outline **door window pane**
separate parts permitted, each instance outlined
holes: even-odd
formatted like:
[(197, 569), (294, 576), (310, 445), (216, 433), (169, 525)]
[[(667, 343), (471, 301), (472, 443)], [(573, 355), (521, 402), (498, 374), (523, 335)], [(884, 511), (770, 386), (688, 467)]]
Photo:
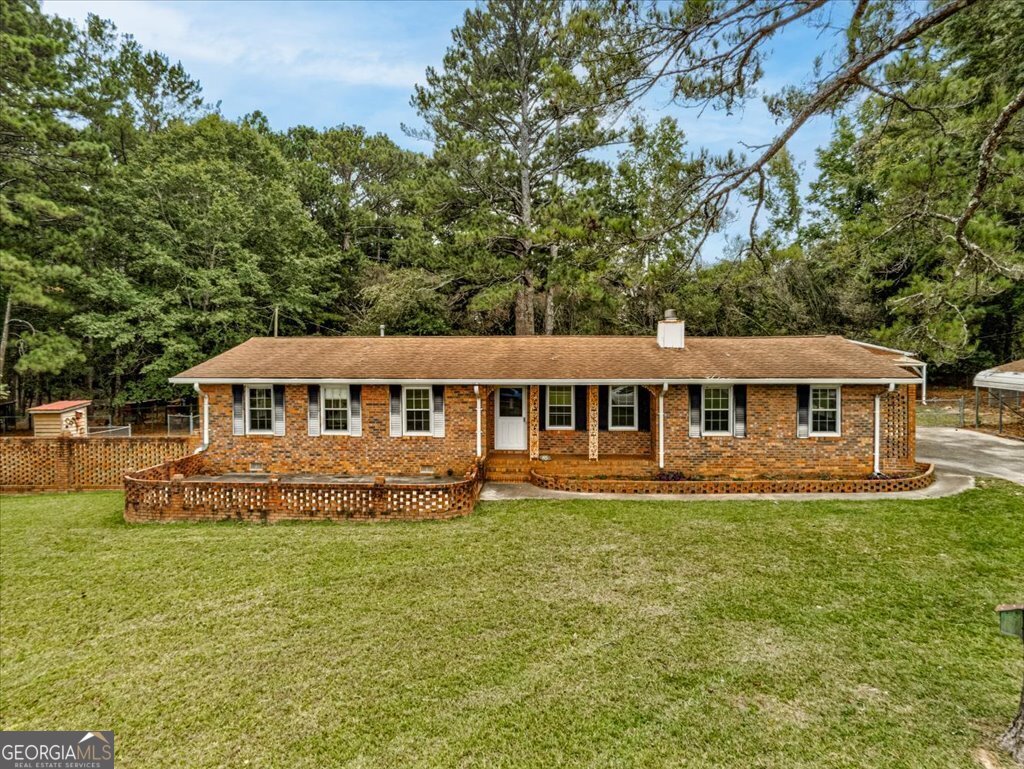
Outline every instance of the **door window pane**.
[(523, 417), (523, 390), (520, 388), (500, 388), (499, 393), (499, 416), (504, 417)]

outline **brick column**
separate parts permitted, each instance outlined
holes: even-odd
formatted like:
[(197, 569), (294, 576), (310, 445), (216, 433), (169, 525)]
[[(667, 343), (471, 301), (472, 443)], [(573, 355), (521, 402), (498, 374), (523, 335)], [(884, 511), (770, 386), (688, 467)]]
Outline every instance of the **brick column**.
[(539, 458), (539, 386), (532, 385), (528, 388), (529, 392), (528, 401), (528, 439), (529, 459), (534, 460)]
[(907, 416), (908, 421), (907, 430), (907, 455), (908, 463), (911, 467), (916, 466), (916, 416), (917, 386), (913, 384), (907, 386), (908, 411)]
[(599, 457), (599, 391), (597, 385), (590, 385), (587, 391), (588, 421), (588, 455), (590, 460), (597, 460)]
[(55, 484), (60, 490), (71, 491), (74, 473), (73, 467), (75, 447), (72, 442), (72, 438), (63, 435), (57, 438), (57, 448), (55, 466)]
[(370, 516), (373, 518), (379, 518), (387, 514), (387, 503), (386, 480), (386, 476), (376, 476), (371, 489), (371, 509)]

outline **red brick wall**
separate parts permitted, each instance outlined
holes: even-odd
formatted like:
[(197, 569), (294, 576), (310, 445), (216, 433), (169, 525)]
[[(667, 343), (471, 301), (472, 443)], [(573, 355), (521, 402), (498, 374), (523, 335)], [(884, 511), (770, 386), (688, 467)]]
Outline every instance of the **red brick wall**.
[[(875, 394), (883, 394), (883, 472), (904, 472), (914, 469), (913, 387), (904, 387), (889, 395), (884, 386), (842, 386), (842, 436), (796, 438), (796, 387), (788, 385), (750, 385), (747, 397), (747, 437), (688, 438), (688, 395), (686, 386), (671, 386), (665, 397), (665, 468), (692, 477), (756, 478), (761, 477), (862, 477), (873, 471), (873, 401)], [(231, 387), (207, 386), (210, 396), (211, 444), (206, 456), (209, 465), (220, 472), (248, 470), (251, 462), (261, 463), (270, 472), (413, 475), (430, 466), (437, 475), (464, 475), (476, 458), (476, 400), (471, 386), (446, 387), (446, 437), (389, 437), (389, 394), (387, 386), (363, 386), (363, 436), (308, 436), (306, 430), (307, 393), (305, 385), (286, 387), (286, 436), (231, 436)], [(641, 454), (657, 458), (657, 397), (652, 397), (652, 432), (608, 431), (600, 432), (600, 454)], [(540, 450), (543, 454), (587, 454), (587, 433), (580, 431), (541, 431)], [(484, 391), (483, 452), (492, 450), (494, 417), (493, 387)]]
[[(841, 436), (796, 438), (796, 387), (789, 385), (750, 385), (747, 389), (747, 437), (688, 437), (688, 392), (686, 387), (672, 386), (666, 396), (665, 466), (667, 470), (679, 471), (689, 477), (755, 478), (769, 476), (810, 477), (824, 475), (847, 477), (865, 476), (873, 472), (874, 395), (887, 392), (884, 386), (843, 386), (841, 396)], [(906, 440), (910, 454), (908, 469), (913, 467), (913, 440)]]
[[(610, 454), (650, 455), (652, 451), (652, 431), (599, 431), (599, 454)], [(551, 430), (540, 431), (540, 454), (565, 454), (588, 455), (588, 431)]]
[(248, 471), (251, 463), (261, 463), (268, 472), (287, 473), (307, 472), (316, 473), (418, 475), (424, 467), (431, 467), (433, 474), (463, 476), (476, 459), (476, 400), (471, 386), (447, 386), (445, 393), (445, 437), (419, 436), (390, 437), (389, 387), (381, 385), (362, 386), (362, 436), (332, 435), (311, 436), (307, 434), (307, 385), (285, 387), (285, 436), (232, 436), (232, 394), (230, 385), (204, 386), (210, 398), (210, 445), (206, 453), (209, 466), (220, 472)]

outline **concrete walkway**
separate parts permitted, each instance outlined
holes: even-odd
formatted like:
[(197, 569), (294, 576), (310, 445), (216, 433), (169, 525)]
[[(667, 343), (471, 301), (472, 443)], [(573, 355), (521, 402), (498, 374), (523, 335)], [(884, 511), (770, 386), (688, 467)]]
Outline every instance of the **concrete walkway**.
[(723, 501), (746, 500), (794, 501), (835, 500), (856, 501), (861, 500), (898, 499), (908, 500), (937, 498), (954, 495), (974, 487), (974, 477), (968, 475), (936, 470), (935, 483), (922, 490), (903, 492), (841, 493), (723, 494), (653, 494), (591, 493), (569, 492), (543, 489), (528, 483), (485, 483), (480, 499), (484, 501), (494, 501), (528, 499), (574, 499), (650, 501)]
[(935, 464), (937, 470), (988, 477), (997, 477), (1024, 485), (1024, 442), (970, 430), (944, 427), (929, 427), (916, 430), (918, 461)]

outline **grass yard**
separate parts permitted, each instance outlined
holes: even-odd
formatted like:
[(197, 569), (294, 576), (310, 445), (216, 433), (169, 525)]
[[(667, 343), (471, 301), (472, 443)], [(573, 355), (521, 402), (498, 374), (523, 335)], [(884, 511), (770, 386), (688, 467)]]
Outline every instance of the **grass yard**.
[(114, 729), (119, 767), (512, 767), (977, 767), (979, 749), (1010, 766), (992, 746), (1015, 712), (1023, 670), (1019, 644), (998, 634), (994, 604), (1024, 598), (1024, 487), (988, 481), (981, 488), (950, 499), (923, 501), (769, 503), (538, 501), (483, 504), (467, 519), (441, 523), (127, 526), (122, 522), (120, 493), (0, 497), (0, 726), (5, 729)]

